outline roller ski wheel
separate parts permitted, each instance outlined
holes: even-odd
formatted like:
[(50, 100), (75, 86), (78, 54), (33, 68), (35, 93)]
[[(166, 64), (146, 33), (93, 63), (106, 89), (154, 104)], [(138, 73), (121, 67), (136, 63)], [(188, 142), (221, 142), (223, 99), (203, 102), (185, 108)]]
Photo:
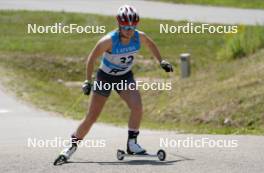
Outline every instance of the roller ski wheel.
[(122, 159), (123, 161), (125, 157), (140, 157), (153, 158), (157, 158), (161, 161), (165, 161), (166, 157), (166, 152), (164, 150), (160, 150), (155, 154), (144, 153), (142, 154), (143, 153), (139, 154), (129, 154), (122, 150), (118, 149), (117, 152), (117, 159), (121, 161)]
[(66, 163), (68, 159), (63, 155), (59, 155), (55, 160), (53, 164), (54, 166), (59, 165)]
[(119, 160), (123, 160), (126, 153), (122, 150), (117, 150), (117, 159)]
[(164, 150), (160, 149), (157, 153), (158, 159), (161, 161), (165, 161), (166, 157), (166, 152)]

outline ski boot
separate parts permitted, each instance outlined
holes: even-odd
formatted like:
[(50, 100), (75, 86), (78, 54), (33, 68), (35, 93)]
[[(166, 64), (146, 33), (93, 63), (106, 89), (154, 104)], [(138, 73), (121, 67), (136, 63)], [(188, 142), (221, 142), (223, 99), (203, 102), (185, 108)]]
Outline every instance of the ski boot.
[(128, 135), (127, 148), (127, 153), (132, 155), (133, 154), (145, 154), (146, 152), (146, 150), (141, 147), (137, 142), (137, 137), (139, 134), (138, 130), (137, 132), (133, 131), (128, 131)]
[(63, 150), (62, 151), (59, 155), (55, 160), (53, 164), (56, 166), (57, 165), (59, 165), (67, 162), (75, 151), (77, 150), (77, 145), (72, 145), (71, 147), (67, 148), (66, 148)]
[(75, 151), (77, 150), (78, 144), (81, 140), (77, 138), (73, 135), (71, 137), (71, 146), (67, 148), (64, 149), (55, 160), (53, 164), (56, 165), (62, 164), (67, 162)]

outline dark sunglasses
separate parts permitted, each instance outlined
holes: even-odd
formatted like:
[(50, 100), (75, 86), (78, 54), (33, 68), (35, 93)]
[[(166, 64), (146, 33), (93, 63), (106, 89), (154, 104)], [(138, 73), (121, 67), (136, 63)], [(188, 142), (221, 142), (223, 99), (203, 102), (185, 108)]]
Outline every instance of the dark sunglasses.
[(122, 29), (127, 31), (130, 30), (135, 30), (136, 28), (136, 26), (120, 26), (121, 28)]

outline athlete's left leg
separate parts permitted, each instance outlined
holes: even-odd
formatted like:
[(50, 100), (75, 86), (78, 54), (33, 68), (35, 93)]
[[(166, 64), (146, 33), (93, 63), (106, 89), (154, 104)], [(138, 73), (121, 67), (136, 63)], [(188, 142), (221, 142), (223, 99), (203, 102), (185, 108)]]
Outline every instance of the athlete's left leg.
[(128, 124), (128, 128), (132, 130), (138, 130), (140, 126), (140, 123), (142, 118), (143, 110), (141, 98), (140, 94), (138, 90), (124, 90), (119, 93), (119, 94), (121, 98), (125, 101), (129, 108), (131, 112)]
[(146, 152), (146, 150), (140, 147), (137, 142), (137, 137), (139, 133), (140, 122), (141, 122), (143, 111), (142, 103), (140, 94), (138, 90), (124, 90), (120, 92), (119, 93), (119, 94), (124, 101), (125, 101), (129, 108), (131, 112), (128, 124), (128, 128), (129, 128), (128, 132), (127, 151), (130, 154), (136, 153), (138, 154), (142, 154)]

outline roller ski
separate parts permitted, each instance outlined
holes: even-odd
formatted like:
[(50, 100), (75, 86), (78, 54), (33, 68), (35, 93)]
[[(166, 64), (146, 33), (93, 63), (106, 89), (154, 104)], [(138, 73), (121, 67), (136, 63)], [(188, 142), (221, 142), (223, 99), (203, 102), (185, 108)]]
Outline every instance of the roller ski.
[(67, 162), (75, 151), (77, 150), (77, 145), (72, 145), (72, 146), (63, 150), (55, 160), (53, 164), (53, 165), (57, 166), (55, 165), (60, 165), (66, 163), (67, 163)]
[(164, 161), (166, 157), (166, 154), (164, 150), (160, 150), (156, 153), (158, 154), (150, 154), (137, 143), (137, 137), (139, 133), (140, 132), (134, 132), (130, 131), (129, 133), (129, 137), (127, 143), (127, 152), (124, 151), (119, 149), (118, 151), (117, 149), (117, 158), (118, 160), (122, 160), (126, 157), (158, 157), (158, 158), (160, 161)]
[(117, 159), (121, 161), (122, 159), (123, 161), (125, 157), (138, 157), (142, 158), (140, 157), (153, 158), (157, 158), (161, 161), (165, 161), (166, 157), (166, 153), (165, 151), (161, 149), (155, 154), (150, 154), (146, 152), (142, 154), (136, 154), (138, 153), (130, 154), (125, 152), (125, 151), (118, 149), (117, 152)]

